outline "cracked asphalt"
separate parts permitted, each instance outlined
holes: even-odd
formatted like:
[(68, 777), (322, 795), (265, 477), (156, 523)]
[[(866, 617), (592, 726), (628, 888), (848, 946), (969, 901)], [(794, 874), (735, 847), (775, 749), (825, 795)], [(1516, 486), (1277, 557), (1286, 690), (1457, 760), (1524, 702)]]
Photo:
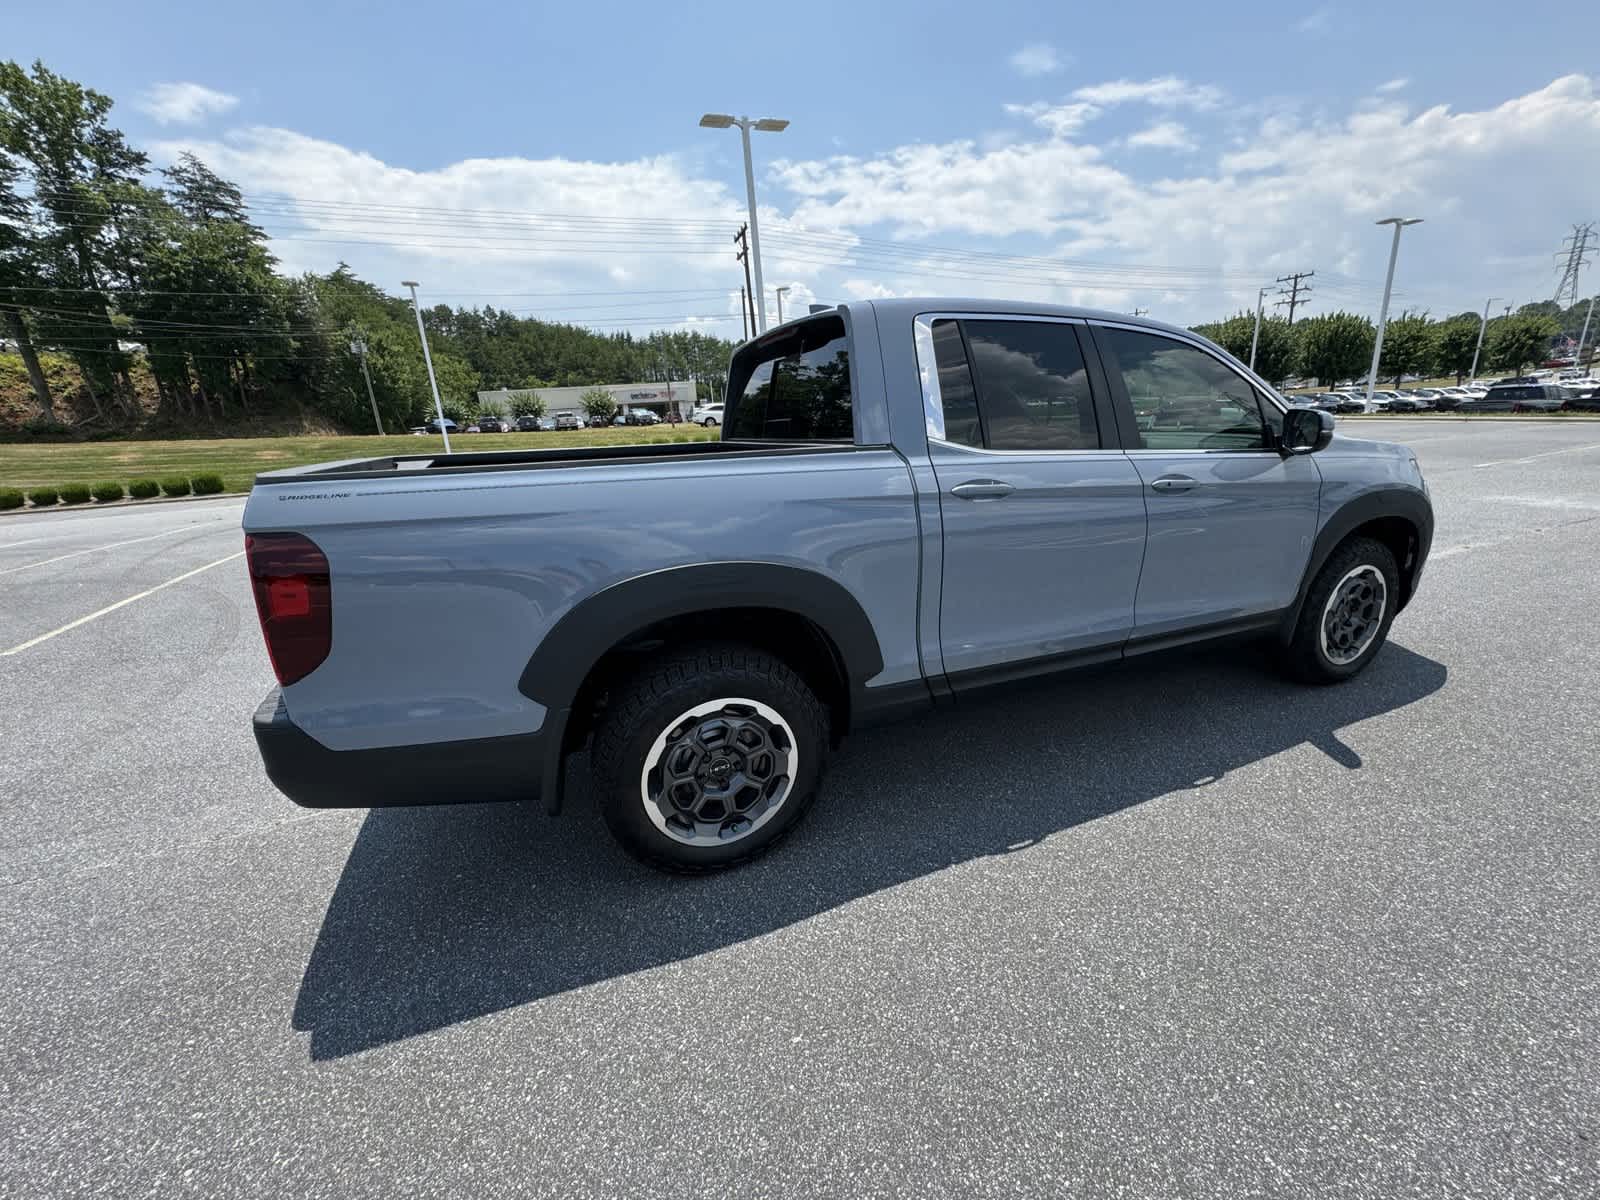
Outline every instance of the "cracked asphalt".
[(0, 660), (0, 1196), (1228, 1197), (1575, 1197), (1600, 1194), (1600, 646), (1600, 423), (1422, 420), (1346, 421), (1346, 430), (1413, 444), (1432, 488), (1439, 524), (1422, 588), (1371, 671), (1345, 687), (1306, 690), (1279, 679), (1249, 646), (1189, 652), (1082, 674), (853, 738), (803, 829), (760, 864), (706, 880), (663, 878), (622, 858), (579, 793), (560, 820), (515, 806), (314, 813), (296, 809), (265, 781), (248, 718), (272, 683), (243, 572), (238, 500), (0, 518), (0, 652), (161, 584), (158, 591)]

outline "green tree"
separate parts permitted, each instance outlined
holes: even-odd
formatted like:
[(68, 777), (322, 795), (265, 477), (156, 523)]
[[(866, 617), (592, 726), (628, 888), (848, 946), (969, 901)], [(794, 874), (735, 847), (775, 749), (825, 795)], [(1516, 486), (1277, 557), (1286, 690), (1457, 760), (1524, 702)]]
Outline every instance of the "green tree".
[(1398, 387), (1406, 373), (1425, 373), (1432, 368), (1437, 356), (1437, 336), (1435, 324), (1429, 320), (1427, 314), (1407, 312), (1387, 322), (1379, 369), (1380, 376), (1393, 378)]
[(1255, 371), (1263, 378), (1277, 384), (1294, 372), (1296, 354), (1296, 339), (1294, 330), (1285, 319), (1277, 317), (1263, 317), (1257, 338), (1254, 314), (1241, 312), (1221, 322), (1193, 327), (1195, 331), (1219, 345), (1242, 363), (1249, 364), (1253, 339), (1256, 344)]
[(604, 388), (596, 387), (583, 392), (580, 398), (580, 403), (591, 424), (600, 423), (609, 423), (615, 415), (617, 406), (611, 393)]
[(1509, 369), (1520, 375), (1528, 363), (1541, 361), (1549, 351), (1551, 339), (1559, 333), (1559, 322), (1552, 316), (1540, 314), (1506, 316), (1492, 323), (1488, 336), (1488, 351), (1490, 363), (1498, 368)]
[(546, 404), (537, 391), (512, 391), (510, 401), (512, 414), (517, 417), (529, 416), (537, 418), (544, 416), (547, 410)]
[(37, 300), (41, 277), (36, 268), (38, 254), (31, 235), (29, 203), (15, 190), (20, 170), (0, 144), (0, 331), (15, 342), (26, 369), (42, 418), (52, 424), (56, 418), (52, 395), (34, 346), (25, 307)]
[(1460, 314), (1438, 324), (1436, 339), (1436, 367), (1440, 372), (1455, 375), (1458, 385), (1471, 369), (1480, 334), (1480, 318), (1477, 313)]
[(1333, 386), (1341, 380), (1354, 378), (1364, 373), (1369, 366), (1375, 337), (1373, 323), (1365, 317), (1341, 311), (1303, 319), (1297, 326), (1299, 372), (1303, 375), (1316, 378), (1322, 386)]

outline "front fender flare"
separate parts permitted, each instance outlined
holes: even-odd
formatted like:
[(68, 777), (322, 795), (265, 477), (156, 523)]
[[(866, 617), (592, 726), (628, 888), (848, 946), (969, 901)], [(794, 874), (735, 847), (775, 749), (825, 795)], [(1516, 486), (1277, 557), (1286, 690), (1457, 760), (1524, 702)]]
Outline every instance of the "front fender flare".
[(1422, 490), (1406, 486), (1390, 486), (1362, 493), (1346, 501), (1324, 522), (1314, 542), (1305, 572), (1294, 600), (1285, 614), (1279, 634), (1286, 640), (1292, 636), (1312, 582), (1336, 547), (1357, 529), (1373, 521), (1388, 518), (1401, 518), (1412, 527), (1416, 541), (1412, 561), (1401, 564), (1403, 591), (1396, 611), (1406, 606), (1431, 545), (1434, 523), (1431, 502)]

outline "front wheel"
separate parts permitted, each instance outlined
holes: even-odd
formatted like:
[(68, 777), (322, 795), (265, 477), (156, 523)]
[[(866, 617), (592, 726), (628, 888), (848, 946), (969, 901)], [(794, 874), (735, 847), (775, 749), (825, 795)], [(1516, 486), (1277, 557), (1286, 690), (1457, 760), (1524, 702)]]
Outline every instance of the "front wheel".
[(718, 421), (713, 417), (706, 417), (702, 423), (704, 427), (709, 429), (718, 425)]
[(1285, 651), (1285, 664), (1292, 674), (1309, 683), (1334, 683), (1356, 676), (1373, 660), (1386, 639), (1399, 600), (1399, 574), (1394, 556), (1388, 548), (1372, 538), (1353, 538), (1340, 545), (1321, 568), (1308, 591), (1293, 635)]
[(735, 644), (711, 644), (664, 654), (613, 690), (592, 744), (592, 779), (602, 818), (624, 849), (651, 866), (681, 872), (705, 872), (745, 862), (768, 849), (794, 827), (815, 796), (825, 768), (829, 733), (828, 712), (805, 682), (782, 661), (753, 648)]

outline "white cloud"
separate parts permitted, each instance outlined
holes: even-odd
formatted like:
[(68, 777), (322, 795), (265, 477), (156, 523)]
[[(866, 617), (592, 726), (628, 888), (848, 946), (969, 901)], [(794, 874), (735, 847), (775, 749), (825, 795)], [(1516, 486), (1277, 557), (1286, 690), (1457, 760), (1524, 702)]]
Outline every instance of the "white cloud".
[(1332, 28), (1333, 8), (1329, 5), (1323, 5), (1313, 10), (1296, 22), (1294, 27), (1299, 33), (1318, 35), (1330, 32)]
[(1028, 104), (1007, 103), (1003, 110), (1010, 115), (1024, 117), (1057, 137), (1067, 137), (1098, 116), (1102, 110), (1095, 105), (1083, 102), (1052, 105), (1041, 101)]
[(1059, 70), (1063, 64), (1060, 56), (1054, 46), (1041, 42), (1033, 42), (1023, 46), (1013, 53), (1008, 60), (1013, 70), (1025, 77), (1035, 77), (1052, 73)]
[(135, 106), (161, 124), (190, 124), (199, 122), (210, 116), (223, 114), (234, 108), (239, 102), (236, 96), (190, 82), (166, 82), (153, 85), (137, 102)]
[(1126, 143), (1129, 147), (1140, 148), (1161, 148), (1187, 151), (1196, 148), (1184, 124), (1174, 121), (1165, 121), (1156, 123), (1128, 137)]
[(1377, 86), (1376, 90), (1380, 93), (1393, 93), (1401, 90), (1408, 86), (1410, 81), (1409, 78), (1403, 77), (1393, 79), (1389, 80)]
[(1109, 106), (1128, 103), (1143, 103), (1162, 108), (1187, 108), (1202, 111), (1218, 108), (1224, 97), (1222, 90), (1210, 85), (1194, 84), (1174, 76), (1164, 76), (1144, 81), (1120, 80), (1079, 88), (1072, 93), (1074, 99), (1096, 105)]

